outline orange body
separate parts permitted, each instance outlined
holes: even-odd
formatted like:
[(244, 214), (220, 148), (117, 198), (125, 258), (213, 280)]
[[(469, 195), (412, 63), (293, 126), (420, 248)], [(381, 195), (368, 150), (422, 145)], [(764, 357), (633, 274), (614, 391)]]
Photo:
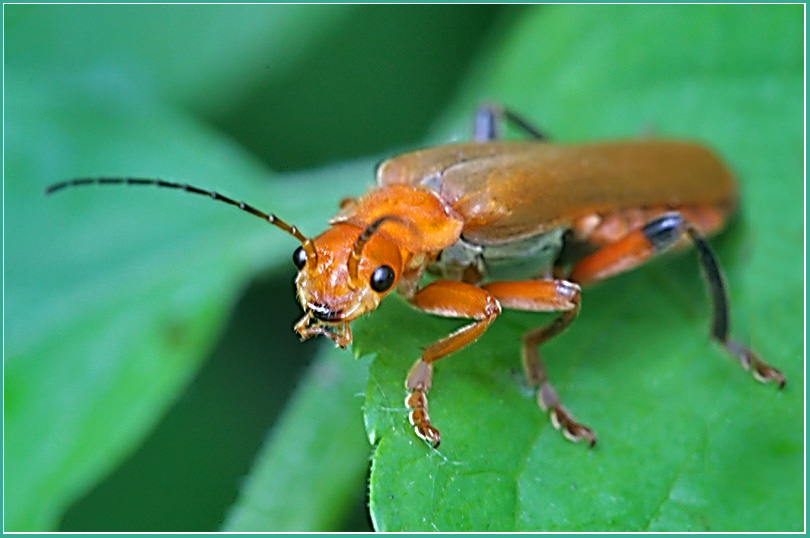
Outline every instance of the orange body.
[[(580, 145), (563, 145), (540, 142), (488, 142), (440, 146), (401, 155), (382, 162), (377, 171), (377, 187), (359, 199), (346, 202), (330, 223), (334, 226), (313, 240), (321, 264), (311, 264), (298, 278), (298, 292), (305, 310), (342, 312), (342, 328), (335, 332), (334, 318), (330, 329), (325, 332), (314, 314), (299, 329), (315, 322), (310, 334), (344, 335), (335, 341), (345, 346), (348, 326), (344, 323), (378, 306), (381, 293), (370, 293), (366, 285), (352, 287), (347, 269), (349, 255), (361, 231), (379, 219), (388, 217), (362, 252), (359, 282), (367, 282), (373, 268), (386, 264), (395, 270), (395, 281), (407, 297), (413, 296), (424, 270), (436, 261), (442, 252), (462, 240), (467, 245), (489, 247), (514, 244), (558, 230), (574, 232), (570, 240), (597, 246), (613, 243), (654, 216), (673, 209), (688, 215), (702, 233), (709, 234), (719, 229), (735, 204), (735, 184), (729, 172), (715, 155), (698, 144), (672, 141), (638, 141)], [(487, 277), (478, 266), (472, 273), (456, 267), (456, 280), (479, 282)], [(549, 268), (535, 267), (537, 273)]]
[[(596, 443), (594, 432), (578, 422), (566, 411), (549, 381), (537, 347), (560, 333), (575, 318), (580, 306), (580, 285), (600, 280), (637, 267), (660, 252), (691, 240), (698, 248), (713, 300), (712, 334), (760, 380), (785, 384), (782, 373), (759, 360), (751, 351), (728, 338), (727, 298), (717, 262), (702, 236), (719, 231), (736, 204), (736, 188), (730, 172), (713, 153), (698, 144), (675, 141), (637, 141), (565, 146), (543, 142), (483, 142), (435, 147), (398, 156), (381, 163), (377, 172), (377, 187), (358, 199), (345, 201), (331, 222), (332, 228), (312, 240), (318, 261), (306, 260), (296, 280), (300, 302), (307, 313), (295, 328), (303, 338), (322, 333), (343, 347), (352, 340), (348, 322), (377, 307), (381, 298), (395, 288), (416, 308), (436, 315), (471, 319), (469, 324), (425, 348), (406, 378), (408, 416), (418, 436), (437, 447), (441, 437), (428, 416), (427, 392), (431, 389), (434, 362), (471, 343), (483, 333), (504, 308), (562, 312), (553, 322), (528, 332), (523, 337), (523, 365), (530, 382), (538, 386), (537, 401), (569, 440)], [(531, 271), (517, 280), (496, 278), (492, 270), (500, 264), (526, 260)], [(419, 287), (425, 270), (440, 274), (440, 279)]]
[[(294, 328), (303, 339), (322, 334), (344, 347), (353, 341), (349, 322), (376, 308), (384, 296), (396, 289), (417, 309), (436, 315), (469, 319), (469, 323), (424, 349), (405, 380), (409, 418), (418, 436), (437, 447), (441, 437), (429, 418), (427, 396), (433, 380), (433, 363), (475, 341), (505, 308), (560, 313), (554, 320), (523, 335), (522, 362), (529, 381), (537, 387), (537, 402), (569, 440), (596, 443), (593, 431), (576, 421), (560, 402), (536, 348), (562, 332), (579, 313), (582, 286), (634, 268), (674, 246), (688, 242), (696, 246), (712, 299), (712, 336), (761, 381), (786, 382), (780, 371), (764, 363), (748, 348), (730, 339), (727, 296), (716, 258), (703, 237), (720, 229), (736, 204), (736, 188), (730, 173), (712, 151), (690, 142), (651, 140), (575, 145), (486, 141), (435, 147), (398, 156), (383, 162), (376, 173), (378, 186), (357, 200), (344, 200), (326, 231), (311, 239), (277, 217), (215, 192), (184, 184), (149, 179), (121, 178), (78, 179), (53, 185), (47, 193), (71, 186), (98, 184), (156, 185), (207, 196), (237, 207), (280, 228), (302, 243), (292, 256), (299, 270), (295, 287), (305, 314)], [(479, 112), (482, 127), (475, 135), (494, 136), (491, 119), (500, 113), (537, 138), (543, 135), (508, 110), (485, 107)], [(425, 285), (420, 284), (426, 270), (440, 277)]]

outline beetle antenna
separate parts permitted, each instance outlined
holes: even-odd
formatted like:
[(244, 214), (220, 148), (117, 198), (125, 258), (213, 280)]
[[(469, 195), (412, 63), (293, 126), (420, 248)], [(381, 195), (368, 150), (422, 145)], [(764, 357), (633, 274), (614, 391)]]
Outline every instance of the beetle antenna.
[(406, 224), (401, 218), (389, 215), (380, 217), (367, 226), (355, 241), (347, 263), (350, 281), (354, 287), (359, 286), (358, 271), (359, 263), (363, 248), (377, 231), (382, 224), (388, 221), (395, 221)]
[(301, 242), (309, 260), (314, 260), (316, 256), (314, 246), (311, 240), (303, 235), (296, 227), (287, 223), (273, 214), (264, 212), (242, 201), (238, 201), (214, 191), (203, 189), (192, 185), (173, 182), (157, 179), (131, 178), (81, 178), (55, 183), (45, 189), (45, 195), (51, 194), (69, 187), (73, 187), (93, 185), (119, 185), (152, 186), (180, 190), (194, 194), (206, 196), (238, 208), (259, 218), (281, 229), (294, 237)]

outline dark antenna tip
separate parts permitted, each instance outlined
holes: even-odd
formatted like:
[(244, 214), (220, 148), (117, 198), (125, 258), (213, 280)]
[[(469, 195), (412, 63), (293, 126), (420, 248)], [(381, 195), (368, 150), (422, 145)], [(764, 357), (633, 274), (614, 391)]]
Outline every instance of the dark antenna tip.
[(48, 195), (68, 187), (95, 185), (119, 185), (142, 186), (153, 186), (163, 188), (174, 189), (198, 195), (202, 195), (238, 208), (243, 211), (251, 214), (283, 230), (297, 239), (307, 248), (311, 249), (314, 255), (314, 249), (311, 245), (311, 241), (307, 238), (294, 226), (288, 224), (271, 213), (265, 213), (242, 201), (238, 201), (214, 191), (199, 188), (192, 185), (179, 183), (157, 179), (135, 178), (116, 178), (102, 177), (100, 178), (83, 178), (64, 181), (53, 184), (45, 188), (44, 194)]
[(50, 185), (44, 189), (44, 195), (48, 195), (63, 189), (64, 188), (69, 184), (66, 182), (61, 182)]
[(112, 181), (118, 183), (126, 181), (124, 180), (107, 180), (102, 178), (98, 179), (88, 179), (85, 178), (81, 179), (76, 179), (55, 183), (47, 187), (44, 192), (47, 195), (69, 187), (86, 185), (97, 184), (101, 184)]

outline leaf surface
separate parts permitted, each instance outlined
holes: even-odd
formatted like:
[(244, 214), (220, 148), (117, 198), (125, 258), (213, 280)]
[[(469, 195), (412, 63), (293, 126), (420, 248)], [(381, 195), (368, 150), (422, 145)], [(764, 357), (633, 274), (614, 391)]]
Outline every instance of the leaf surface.
[(559, 141), (636, 137), (643, 133), (700, 140), (713, 146), (736, 171), (742, 190), (741, 212), (727, 233), (713, 241), (729, 282), (734, 333), (787, 374), (789, 387), (781, 392), (758, 384), (708, 338), (709, 308), (693, 253), (668, 257), (584, 291), (581, 316), (563, 335), (542, 347), (549, 375), (567, 409), (597, 432), (599, 443), (593, 450), (567, 443), (538, 408), (520, 370), (520, 342), (522, 333), (552, 319), (548, 316), (507, 312), (474, 344), (437, 364), (429, 400), (431, 419), (443, 434), (439, 451), (431, 450), (409, 430), (402, 381), (422, 348), (463, 324), (414, 312), (401, 301), (390, 300), (356, 327), (357, 352), (376, 354), (370, 370), (366, 406), (366, 427), (374, 447), (370, 492), (371, 515), (378, 531), (445, 531), (678, 531), (802, 530), (803, 379), (802, 314), (802, 9), (791, 6), (561, 6), (529, 10), (503, 24), (445, 119), (437, 125), (436, 139), (461, 131), (459, 118), (482, 98), (504, 103), (535, 121)]

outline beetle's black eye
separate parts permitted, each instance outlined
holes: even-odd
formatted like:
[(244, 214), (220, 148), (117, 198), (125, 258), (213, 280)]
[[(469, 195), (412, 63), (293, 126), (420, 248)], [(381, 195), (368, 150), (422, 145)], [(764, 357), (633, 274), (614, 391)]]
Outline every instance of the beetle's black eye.
[(383, 292), (389, 289), (393, 285), (395, 277), (394, 269), (387, 265), (383, 265), (374, 270), (371, 276), (370, 285), (373, 290), (377, 292)]
[(303, 269), (306, 263), (307, 259), (307, 255), (303, 247), (299, 246), (294, 252), (292, 258), (295, 265), (299, 270)]

